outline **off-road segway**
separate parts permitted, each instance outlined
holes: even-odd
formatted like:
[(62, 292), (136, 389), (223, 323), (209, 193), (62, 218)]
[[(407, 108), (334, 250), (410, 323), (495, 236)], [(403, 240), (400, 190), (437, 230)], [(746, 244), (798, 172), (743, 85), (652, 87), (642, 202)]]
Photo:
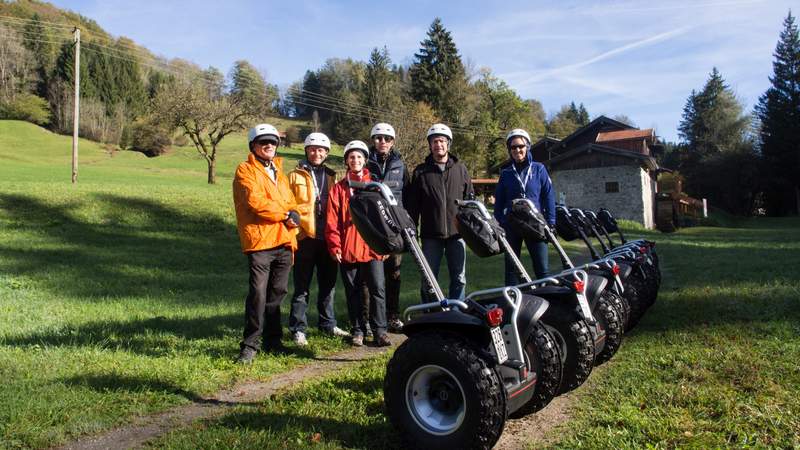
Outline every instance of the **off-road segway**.
[[(629, 249), (621, 249), (606, 256), (605, 259), (613, 259), (619, 265), (619, 277), (625, 290), (619, 293), (627, 302), (629, 309), (629, 313), (625, 322), (625, 332), (630, 331), (639, 321), (643, 316), (649, 304), (648, 291), (645, 270), (641, 267), (645, 262), (645, 258), (640, 252)], [(557, 205), (557, 231), (562, 238), (569, 241), (576, 239), (581, 239), (587, 247), (592, 258), (596, 260), (603, 258), (593, 246), (586, 233), (587, 225), (567, 207), (563, 205)]]
[(417, 243), (415, 228), (406, 211), (398, 205), (391, 192), (385, 185), (376, 182), (360, 183), (350, 183), (355, 192), (350, 202), (351, 217), (362, 238), (380, 255), (409, 250), (421, 273), (423, 281), (436, 301), (408, 307), (404, 313), (406, 323), (402, 332), (409, 337), (396, 351), (387, 366), (384, 388), (386, 414), (408, 446), (426, 448), (491, 448), (500, 437), (507, 417), (530, 402), (540, 375), (539, 355), (547, 352), (539, 349), (540, 336), (547, 335), (539, 321), (548, 309), (548, 302), (540, 297), (524, 293), (512, 286), (473, 292), (462, 300), (445, 298)]
[[(522, 198), (513, 200), (511, 207), (507, 214), (506, 219), (509, 227), (521, 236), (550, 243), (557, 251), (563, 266), (563, 274), (581, 270), (588, 274), (585, 296), (595, 320), (591, 327), (596, 344), (594, 365), (599, 365), (609, 360), (621, 346), (625, 321), (627, 317), (628, 307), (618, 293), (622, 291), (622, 283), (618, 276), (619, 268), (613, 260), (602, 259), (577, 267), (572, 262), (548, 225), (544, 217), (531, 200)], [(521, 277), (529, 279), (524, 267), (509, 248), (509, 255)]]

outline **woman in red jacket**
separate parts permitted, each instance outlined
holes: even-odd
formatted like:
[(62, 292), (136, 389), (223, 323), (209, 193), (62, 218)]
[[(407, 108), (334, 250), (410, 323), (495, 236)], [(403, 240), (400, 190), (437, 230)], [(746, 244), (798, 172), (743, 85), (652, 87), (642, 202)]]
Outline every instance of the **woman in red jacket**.
[(382, 261), (386, 258), (372, 251), (359, 234), (351, 219), (349, 208), (349, 201), (353, 192), (349, 185), (350, 180), (363, 182), (370, 181), (369, 171), (365, 167), (368, 156), (368, 147), (364, 142), (356, 140), (345, 145), (344, 158), (347, 169), (345, 177), (332, 188), (328, 199), (327, 218), (325, 237), (328, 249), (332, 257), (339, 262), (347, 301), (348, 313), (352, 329), (352, 342), (354, 346), (362, 346), (367, 329), (360, 288), (363, 279), (366, 283), (370, 293), (370, 325), (375, 337), (375, 345), (388, 347), (391, 343), (386, 333), (387, 329), (385, 302), (385, 281)]

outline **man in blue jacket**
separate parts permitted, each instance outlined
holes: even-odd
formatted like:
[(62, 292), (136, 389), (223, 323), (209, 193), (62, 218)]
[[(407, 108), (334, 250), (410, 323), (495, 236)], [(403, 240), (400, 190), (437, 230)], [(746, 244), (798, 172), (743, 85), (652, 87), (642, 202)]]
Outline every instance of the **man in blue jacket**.
[[(530, 152), (531, 142), (529, 134), (524, 129), (514, 129), (507, 135), (506, 144), (512, 163), (502, 169), (495, 193), (495, 204), (494, 215), (506, 231), (508, 241), (514, 252), (519, 256), (523, 239), (506, 225), (506, 214), (511, 209), (512, 199), (526, 198), (532, 201), (542, 213), (550, 226), (554, 227), (556, 219), (555, 198), (552, 183), (547, 171), (543, 164), (534, 161)], [(547, 242), (524, 239), (532, 259), (536, 278), (544, 278), (548, 272), (548, 263)], [(507, 255), (505, 263), (505, 285), (510, 286), (520, 284), (515, 267)]]

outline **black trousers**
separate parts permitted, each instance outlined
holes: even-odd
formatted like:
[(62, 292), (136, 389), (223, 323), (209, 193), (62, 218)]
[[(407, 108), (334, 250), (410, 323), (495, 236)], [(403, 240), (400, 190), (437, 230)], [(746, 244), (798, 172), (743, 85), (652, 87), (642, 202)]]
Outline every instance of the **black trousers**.
[(307, 326), (307, 318), (306, 313), (309, 302), (309, 291), (315, 267), (317, 271), (317, 284), (318, 288), (317, 307), (319, 315), (318, 326), (320, 330), (331, 332), (337, 324), (334, 313), (334, 300), (338, 263), (331, 258), (324, 240), (311, 238), (305, 238), (298, 242), (298, 248), (296, 252), (293, 272), (294, 286), (294, 292), (291, 302), (291, 312), (289, 316), (289, 332), (306, 332)]
[(289, 247), (280, 247), (274, 249), (258, 251), (248, 254), (249, 270), (249, 292), (245, 302), (245, 327), (241, 347), (259, 348), (259, 341), (263, 335), (265, 348), (275, 345), (279, 342), (282, 336), (280, 305), (288, 290), (288, 280), (292, 264), (292, 253)]
[[(399, 302), (401, 282), (401, 272), (402, 254), (392, 254), (383, 263), (385, 282), (386, 316), (388, 320), (399, 318), (400, 313), (399, 308)], [(368, 312), (370, 309), (370, 292), (366, 282), (362, 281), (362, 294), (363, 310), (365, 315), (363, 318), (366, 324), (369, 318)]]
[[(387, 326), (386, 315), (384, 275), (382, 261), (373, 260), (368, 262), (347, 264), (342, 262), (340, 269), (347, 299), (348, 313), (351, 324), (351, 331), (354, 336), (366, 334), (368, 322), (376, 337), (386, 333)], [(368, 288), (370, 300), (367, 307), (364, 303), (362, 285), (365, 281)], [(364, 319), (367, 315), (365, 309), (369, 309), (369, 320)]]

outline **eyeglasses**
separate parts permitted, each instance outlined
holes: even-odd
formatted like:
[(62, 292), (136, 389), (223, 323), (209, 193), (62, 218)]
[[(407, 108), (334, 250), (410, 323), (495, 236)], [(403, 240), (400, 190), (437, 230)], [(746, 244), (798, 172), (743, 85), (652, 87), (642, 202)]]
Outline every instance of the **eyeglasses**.
[(378, 136), (374, 136), (373, 139), (376, 141), (391, 142), (395, 139), (390, 136), (376, 135)]
[(513, 145), (509, 147), (513, 150), (517, 150), (526, 149), (527, 146), (525, 145)]

